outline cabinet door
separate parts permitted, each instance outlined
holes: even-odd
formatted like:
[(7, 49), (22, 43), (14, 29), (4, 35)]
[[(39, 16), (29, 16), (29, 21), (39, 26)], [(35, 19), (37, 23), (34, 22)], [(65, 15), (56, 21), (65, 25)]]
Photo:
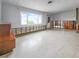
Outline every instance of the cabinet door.
[(15, 40), (5, 40), (4, 43), (4, 50), (8, 49), (12, 49), (15, 48)]
[(1, 53), (4, 48), (2, 47), (4, 47), (3, 42), (0, 38), (0, 51)]

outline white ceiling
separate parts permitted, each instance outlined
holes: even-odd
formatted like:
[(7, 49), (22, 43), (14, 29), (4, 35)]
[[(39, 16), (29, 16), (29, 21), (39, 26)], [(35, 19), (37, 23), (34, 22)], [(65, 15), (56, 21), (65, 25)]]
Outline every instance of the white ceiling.
[[(75, 9), (75, 8), (79, 7), (79, 0), (2, 0), (3, 2), (7, 2), (13, 4), (25, 7), (37, 10), (46, 12), (55, 13), (67, 10)], [(48, 5), (48, 1), (53, 1), (53, 3)]]

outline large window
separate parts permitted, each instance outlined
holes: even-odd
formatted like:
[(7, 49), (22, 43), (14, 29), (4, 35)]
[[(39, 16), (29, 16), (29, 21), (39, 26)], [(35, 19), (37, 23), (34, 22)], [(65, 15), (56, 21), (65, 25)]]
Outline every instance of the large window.
[(35, 14), (31, 13), (21, 13), (21, 25), (31, 25), (38, 24), (42, 24), (42, 15)]

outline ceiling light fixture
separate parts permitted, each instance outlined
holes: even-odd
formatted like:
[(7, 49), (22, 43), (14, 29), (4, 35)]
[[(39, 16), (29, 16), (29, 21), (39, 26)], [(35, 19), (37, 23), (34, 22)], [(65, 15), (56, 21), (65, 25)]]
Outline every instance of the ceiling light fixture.
[(48, 1), (48, 4), (51, 4), (52, 2), (53, 1)]

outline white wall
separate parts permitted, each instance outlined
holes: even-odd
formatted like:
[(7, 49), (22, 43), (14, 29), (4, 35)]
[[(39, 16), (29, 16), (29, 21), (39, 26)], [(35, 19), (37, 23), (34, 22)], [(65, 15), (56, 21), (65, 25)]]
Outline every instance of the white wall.
[(0, 1), (0, 24), (1, 22), (1, 0)]
[(11, 23), (11, 24), (13, 28), (18, 27), (23, 27), (21, 24), (21, 17), (20, 13), (21, 11), (26, 12), (30, 12), (39, 14), (43, 15), (43, 24), (46, 24), (47, 22), (47, 14), (39, 11), (28, 9), (21, 7), (17, 7), (17, 6), (5, 3), (2, 3), (2, 22), (5, 23)]
[(67, 11), (55, 14), (51, 15), (51, 20), (75, 20), (76, 22), (76, 9), (68, 11)]
[(78, 9), (78, 23), (79, 21), (79, 7)]

